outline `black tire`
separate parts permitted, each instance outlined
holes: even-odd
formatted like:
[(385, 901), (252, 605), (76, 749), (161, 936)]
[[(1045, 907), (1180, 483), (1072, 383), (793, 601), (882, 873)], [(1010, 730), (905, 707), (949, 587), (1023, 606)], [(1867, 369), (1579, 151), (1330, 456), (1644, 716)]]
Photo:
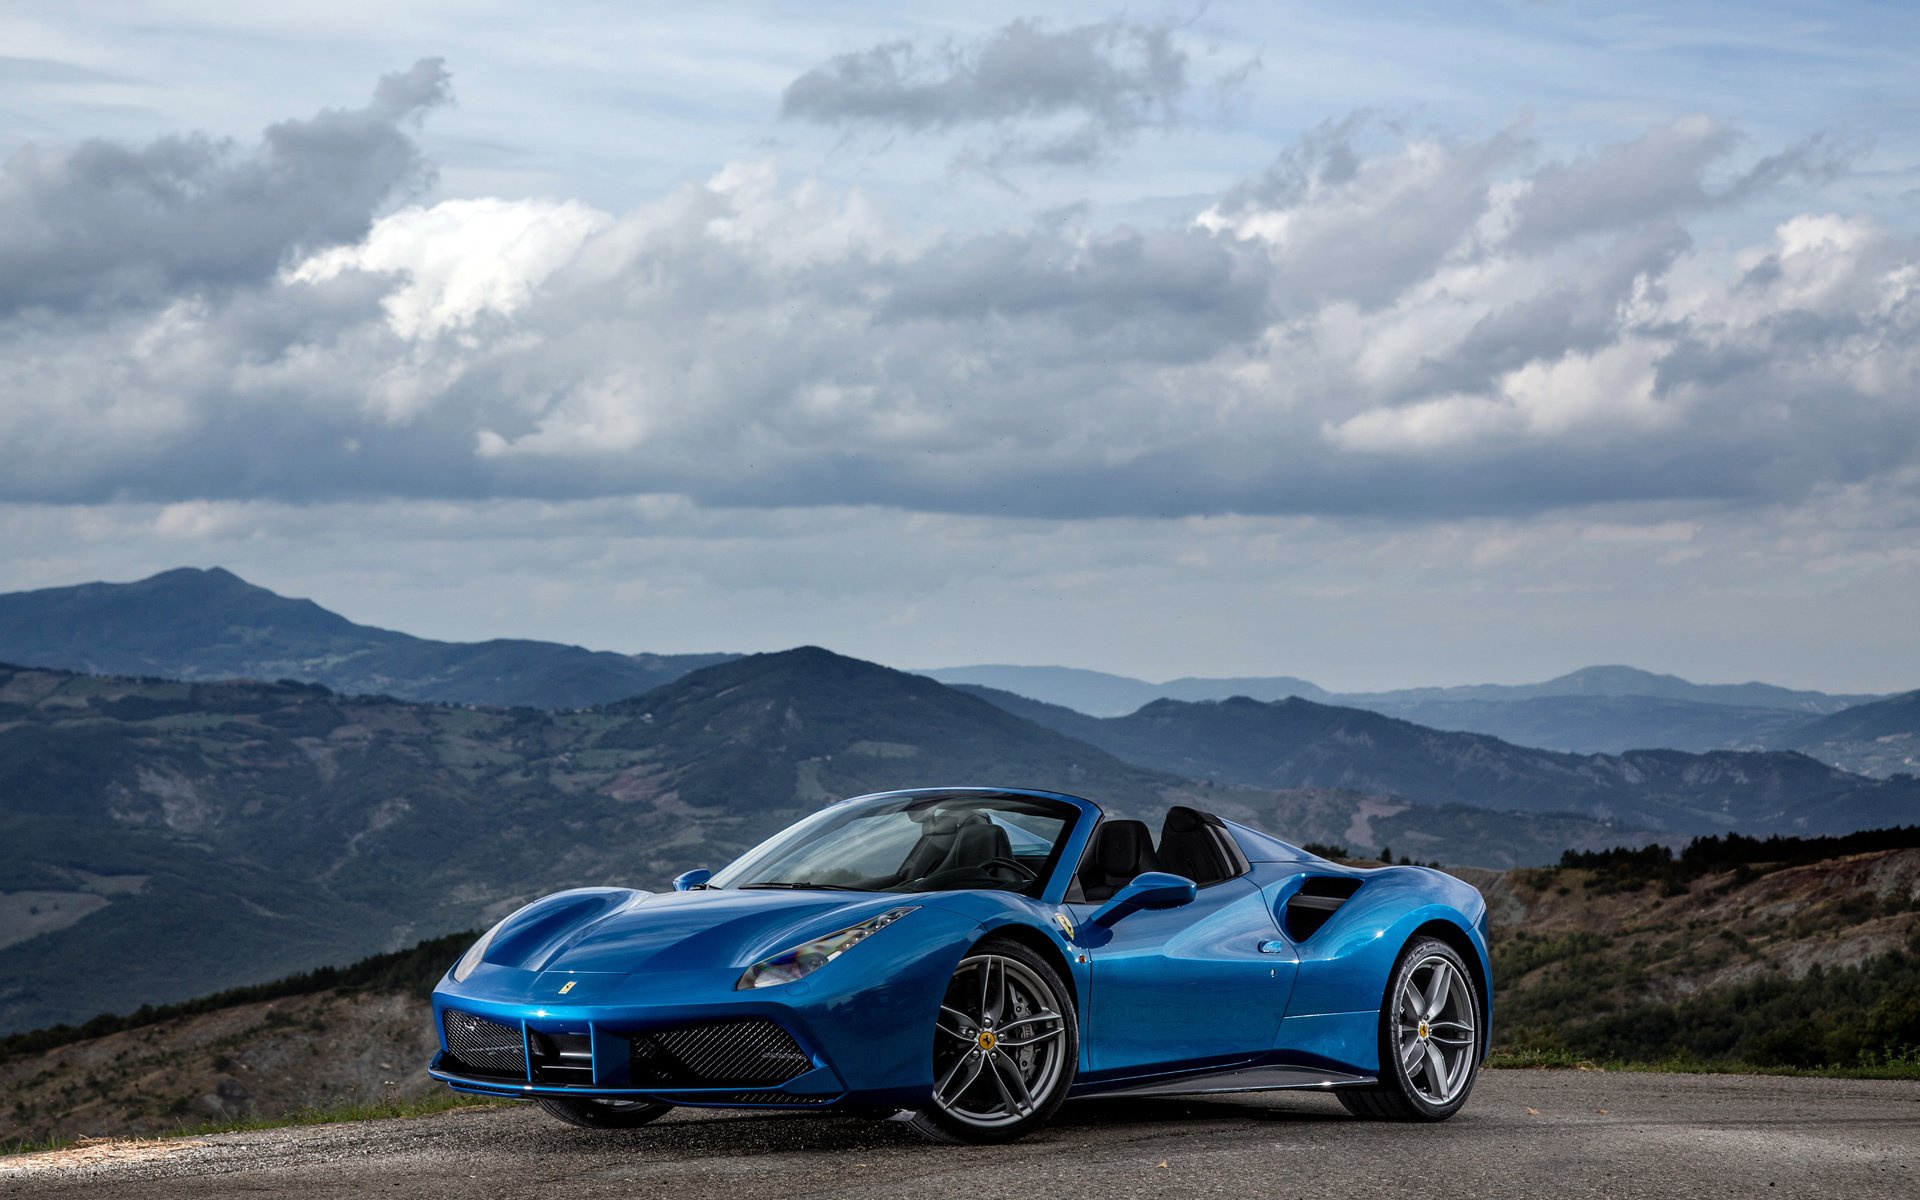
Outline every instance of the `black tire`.
[[(974, 947), (960, 963), (934, 1022), (932, 1053), (936, 1094), (932, 1103), (909, 1118), (914, 1128), (931, 1140), (948, 1144), (1002, 1144), (1021, 1138), (1046, 1124), (1064, 1101), (1078, 1070), (1078, 1017), (1071, 990), (1046, 958), (1020, 942), (993, 938)], [(999, 1114), (982, 1111), (976, 1097), (1007, 1097)], [(977, 983), (984, 999), (977, 1005), (955, 1004), (974, 991)], [(943, 1105), (939, 1094), (943, 1079), (958, 1086)], [(1000, 1045), (995, 1027), (1019, 1030)], [(971, 1077), (964, 1074), (976, 1059), (980, 1064)], [(999, 985), (993, 984), (993, 968), (999, 966)], [(976, 1047), (967, 1049), (968, 1034)]]
[[(1462, 957), (1445, 942), (1423, 936), (1410, 941), (1396, 961), (1380, 1004), (1380, 1083), (1376, 1086), (1338, 1089), (1335, 1094), (1347, 1111), (1358, 1117), (1377, 1120), (1436, 1122), (1448, 1119), (1464, 1105), (1478, 1076), (1483, 1025), (1479, 991)], [(1430, 990), (1443, 973), (1437, 964), (1448, 966), (1446, 1002), (1437, 1013), (1420, 1012), (1417, 1026), (1410, 1022), (1420, 1005), (1410, 1003), (1411, 997), (1423, 997), (1422, 982)], [(1464, 1048), (1455, 1044), (1462, 1035), (1470, 1041)], [(1415, 1052), (1416, 1062), (1410, 1068), (1407, 1051)]]
[(566, 1124), (586, 1128), (602, 1130), (635, 1128), (650, 1123), (672, 1109), (672, 1105), (643, 1101), (615, 1101), (558, 1097), (536, 1097), (536, 1104), (549, 1115)]

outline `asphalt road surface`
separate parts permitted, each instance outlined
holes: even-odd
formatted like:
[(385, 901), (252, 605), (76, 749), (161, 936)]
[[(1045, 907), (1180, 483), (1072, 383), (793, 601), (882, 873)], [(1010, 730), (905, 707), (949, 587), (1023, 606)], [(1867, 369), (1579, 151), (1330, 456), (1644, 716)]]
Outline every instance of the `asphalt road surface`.
[(676, 1112), (641, 1130), (604, 1133), (561, 1126), (530, 1107), (468, 1109), (423, 1118), (220, 1135), (193, 1142), (95, 1147), (58, 1155), (0, 1159), (0, 1196), (159, 1198), (252, 1195), (292, 1197), (669, 1197), (673, 1200), (908, 1196), (955, 1200), (1146, 1196), (1515, 1198), (1801, 1196), (1920, 1198), (1920, 1086), (1913, 1083), (1560, 1071), (1486, 1073), (1463, 1113), (1442, 1126), (1397, 1126), (1358, 1121), (1325, 1096), (1270, 1093), (1186, 1100), (1076, 1102), (1043, 1132), (1007, 1148), (957, 1148), (928, 1145), (904, 1125), (811, 1115)]

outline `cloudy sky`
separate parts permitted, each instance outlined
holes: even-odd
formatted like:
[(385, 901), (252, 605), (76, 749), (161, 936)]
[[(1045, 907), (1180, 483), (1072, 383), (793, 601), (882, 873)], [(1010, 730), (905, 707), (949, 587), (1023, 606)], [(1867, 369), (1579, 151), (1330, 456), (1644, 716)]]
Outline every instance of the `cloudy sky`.
[(544, 3), (12, 3), (0, 28), (0, 590), (217, 564), (364, 621), (452, 639), (530, 635), (625, 651), (764, 650), (812, 642), (902, 666), (1051, 661), (1142, 675), (1292, 673), (1333, 688), (1537, 679), (1592, 662), (1855, 691), (1920, 687), (1920, 10), (1909, 5), (1593, 4), (948, 5)]

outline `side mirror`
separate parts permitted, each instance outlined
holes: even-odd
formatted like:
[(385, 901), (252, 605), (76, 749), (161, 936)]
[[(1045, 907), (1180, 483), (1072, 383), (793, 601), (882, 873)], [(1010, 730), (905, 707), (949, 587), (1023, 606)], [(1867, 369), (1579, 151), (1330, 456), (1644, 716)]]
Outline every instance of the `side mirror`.
[(687, 871), (674, 878), (672, 885), (675, 891), (688, 891), (705, 889), (712, 875), (712, 871), (704, 868), (700, 868)]
[(1192, 902), (1197, 895), (1197, 886), (1193, 880), (1174, 874), (1162, 872), (1143, 872), (1118, 890), (1090, 919), (1091, 924), (1102, 927), (1109, 927), (1128, 914), (1141, 909), (1167, 909), (1179, 907)]

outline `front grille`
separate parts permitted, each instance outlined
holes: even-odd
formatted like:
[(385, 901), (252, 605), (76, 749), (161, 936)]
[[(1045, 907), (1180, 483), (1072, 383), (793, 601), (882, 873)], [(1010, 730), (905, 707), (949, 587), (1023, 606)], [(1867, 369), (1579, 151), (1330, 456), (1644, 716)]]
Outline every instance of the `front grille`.
[(802, 1096), (779, 1092), (742, 1092), (725, 1095), (724, 1100), (728, 1103), (778, 1105), (814, 1105), (828, 1103), (834, 1097), (824, 1096)]
[(636, 1085), (676, 1087), (763, 1087), (785, 1082), (811, 1069), (812, 1062), (789, 1033), (778, 1025), (765, 1019), (746, 1019), (632, 1035), (631, 1078)]
[(469, 1014), (446, 1009), (442, 1017), (448, 1053), (470, 1073), (524, 1079), (527, 1068), (524, 1043), (520, 1029)]

